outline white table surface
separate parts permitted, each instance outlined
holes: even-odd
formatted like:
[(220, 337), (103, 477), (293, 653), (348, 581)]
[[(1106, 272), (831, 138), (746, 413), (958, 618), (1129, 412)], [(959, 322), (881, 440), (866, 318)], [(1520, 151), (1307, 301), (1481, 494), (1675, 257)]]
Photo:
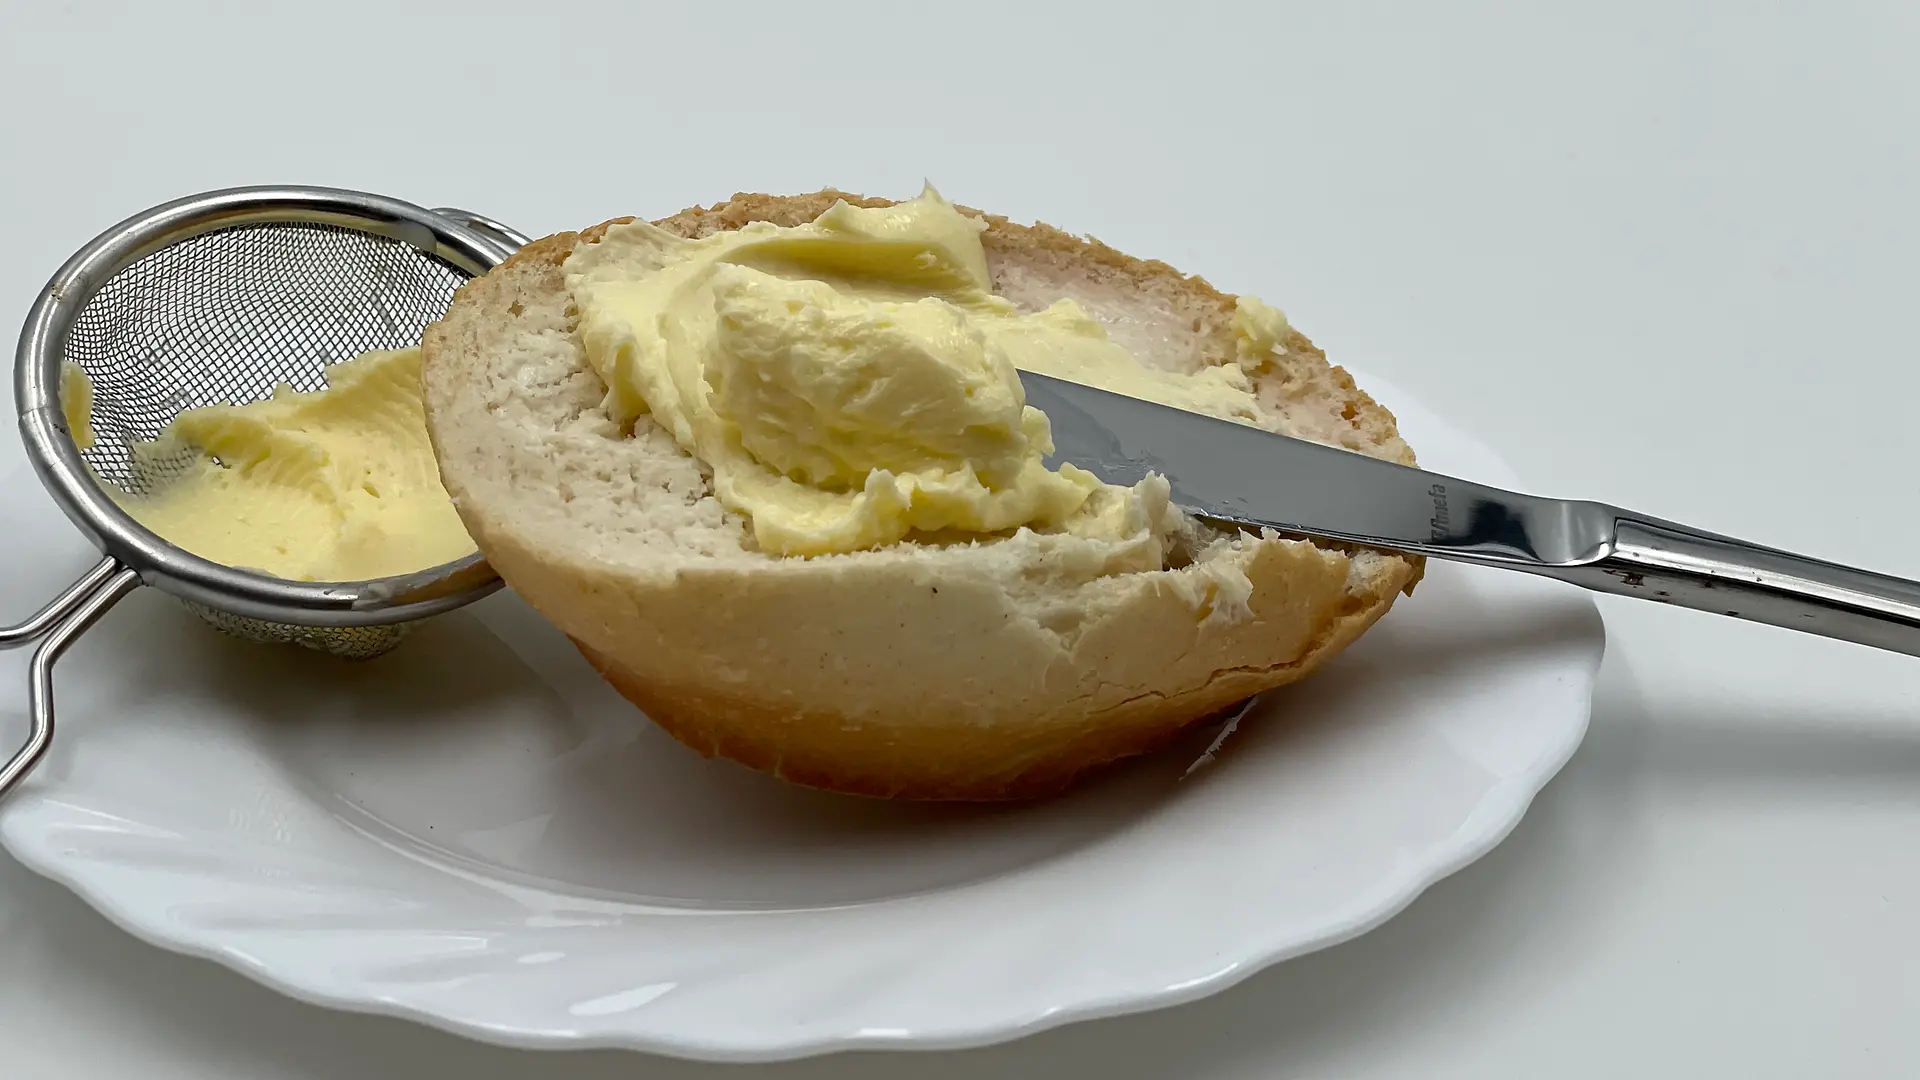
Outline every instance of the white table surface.
[[(612, 4), (570, 13), (562, 3), (420, 5), (325, 0), (266, 14), (137, 14), (132, 5), (11, 3), (0, 6), (0, 316), (16, 321), (47, 274), (99, 228), (151, 203), (204, 188), (273, 181), (339, 184), (482, 210), (536, 234), (630, 213), (656, 215), (742, 191), (840, 187), (904, 197), (928, 176), (957, 200), (1082, 231), (1276, 302), (1337, 359), (1381, 373), (1505, 451), (1535, 490), (1599, 498), (1848, 562), (1919, 577), (1920, 332), (1920, 12), (1914, 4), (1471, 3), (782, 5)], [(1610, 649), (1589, 741), (1507, 842), (1370, 936), (1274, 969), (1217, 998), (1167, 1012), (1071, 1027), (1000, 1048), (951, 1055), (838, 1057), (755, 1070), (766, 1077), (1339, 1077), (1920, 1076), (1920, 661), (1676, 611), (1606, 602)], [(746, 1072), (621, 1054), (537, 1055), (483, 1047), (398, 1021), (335, 1014), (278, 997), (222, 969), (139, 945), (68, 894), (0, 857), (0, 1076), (30, 1078), (723, 1077)]]

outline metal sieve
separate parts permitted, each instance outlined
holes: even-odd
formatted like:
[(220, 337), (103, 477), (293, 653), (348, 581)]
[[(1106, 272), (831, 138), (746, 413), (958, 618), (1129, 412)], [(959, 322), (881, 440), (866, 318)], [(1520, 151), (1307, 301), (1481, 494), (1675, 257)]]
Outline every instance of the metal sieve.
[[(444, 313), (459, 285), (499, 264), (528, 239), (492, 220), (453, 208), (430, 209), (368, 193), (316, 187), (251, 187), (193, 195), (137, 214), (99, 235), (58, 270), (30, 310), (16, 353), (15, 386), (25, 456), (54, 501), (104, 555), (85, 575), (22, 624), (0, 627), (0, 650), (39, 641), (28, 670), (29, 737), (0, 770), (0, 797), (36, 765), (51, 743), (54, 721), (52, 667), (68, 646), (122, 597), (144, 584), (169, 593), (218, 629), (254, 642), (293, 643), (348, 658), (370, 658), (393, 648), (418, 621), (459, 607), (497, 590), (501, 582), (478, 554), (413, 574), (357, 582), (299, 582), (219, 564), (191, 554), (142, 527), (116, 504), (106, 487), (135, 494), (163, 484), (194, 459), (191, 450), (170, 457), (135, 451), (187, 408), (264, 399), (283, 381), (298, 390), (320, 389), (326, 367), (369, 351), (416, 346), (425, 327)], [(93, 385), (93, 446), (82, 452), (69, 430), (61, 399), (63, 364), (77, 364)]]

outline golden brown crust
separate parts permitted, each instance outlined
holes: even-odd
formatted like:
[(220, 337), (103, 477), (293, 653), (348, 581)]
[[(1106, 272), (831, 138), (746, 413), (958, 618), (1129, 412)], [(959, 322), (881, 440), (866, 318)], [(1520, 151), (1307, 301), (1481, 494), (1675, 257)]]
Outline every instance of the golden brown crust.
[(1192, 727), (1248, 699), (1304, 678), (1357, 639), (1391, 608), (1392, 582), (1386, 596), (1341, 603), (1296, 658), (1266, 667), (1216, 671), (1200, 686), (1172, 696), (1141, 695), (1062, 721), (1019, 726), (1017, 733), (994, 723), (986, 710), (948, 722), (916, 723), (910, 739), (902, 739), (895, 724), (869, 725), (843, 711), (796, 708), (744, 692), (733, 693), (702, 679), (673, 680), (635, 673), (575, 638), (573, 644), (604, 679), (675, 739), (705, 757), (720, 757), (801, 785), (861, 796), (944, 801), (1002, 801), (1040, 798), (1059, 793), (1078, 780), (1122, 760), (1163, 748)]
[[(573, 642), (590, 664), (620, 693), (678, 741), (706, 757), (721, 757), (796, 784), (862, 796), (937, 801), (1000, 801), (1038, 798), (1058, 793), (1081, 778), (1115, 762), (1159, 749), (1176, 739), (1189, 727), (1279, 683), (1259, 676), (1235, 673), (1222, 676), (1204, 693), (1190, 694), (1170, 703), (1141, 699), (1086, 717), (1078, 723), (1034, 729), (1044, 738), (1028, 741), (1013, 755), (1011, 740), (961, 725), (927, 725), (909, 743), (850, 724), (840, 713), (773, 708), (713, 691), (711, 687), (673, 688), (638, 676), (577, 641)], [(1303, 668), (1281, 681), (1292, 681), (1307, 673)]]
[[(907, 560), (784, 560), (643, 574), (556, 552), (529, 534), (482, 484), (482, 457), (506, 455), (481, 432), (457, 431), (457, 446), (444, 442), (451, 424), (475, 425), (488, 350), (512, 329), (507, 316), (565, 294), (561, 266), (578, 244), (597, 241), (610, 223), (536, 241), (492, 273), (463, 286), (446, 318), (428, 329), (424, 380), (429, 420), (447, 487), (477, 543), (510, 586), (565, 633), (614, 687), (683, 744), (796, 782), (855, 794), (922, 799), (993, 800), (1051, 795), (1093, 768), (1164, 745), (1196, 720), (1310, 673), (1364, 633), (1418, 577), (1418, 561), (1375, 557), (1363, 573), (1335, 546), (1258, 540), (1246, 565), (1253, 590), (1250, 619), (1196, 621), (1194, 600), (1172, 587), (1174, 574), (1133, 573), (1102, 597), (1109, 609), (1061, 627), (1015, 622), (1000, 587), (953, 563), (924, 568)], [(1180, 295), (1209, 330), (1229, 333), (1233, 301), (1199, 278), (1055, 230), (986, 216), (989, 259), (1081, 267)], [(814, 219), (837, 199), (870, 206), (886, 202), (827, 191), (792, 197), (747, 195), (656, 222), (681, 235), (700, 236), (759, 220), (791, 225)], [(1392, 436), (1388, 456), (1412, 457), (1393, 433), (1391, 415), (1331, 368), (1354, 429)], [(1329, 371), (1318, 349), (1295, 333), (1285, 360), (1322, 379)]]

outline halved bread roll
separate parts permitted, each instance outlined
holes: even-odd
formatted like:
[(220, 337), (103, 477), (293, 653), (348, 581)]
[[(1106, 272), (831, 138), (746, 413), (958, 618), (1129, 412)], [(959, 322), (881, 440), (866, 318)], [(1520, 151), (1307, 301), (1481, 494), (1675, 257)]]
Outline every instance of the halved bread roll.
[[(1053, 794), (1096, 767), (1162, 746), (1199, 719), (1308, 674), (1363, 634), (1420, 575), (1418, 560), (1286, 539), (1222, 533), (1172, 514), (1170, 527), (1118, 542), (1027, 530), (958, 542), (929, 540), (840, 555), (785, 559), (754, 549), (751, 528), (713, 499), (704, 467), (644, 415), (627, 431), (607, 417), (603, 386), (578, 342), (563, 264), (579, 246), (597, 243), (613, 223), (544, 238), (465, 288), (424, 338), (423, 388), (429, 427), (444, 482), (475, 542), (508, 584), (566, 635), (621, 694), (684, 744), (807, 785), (869, 796), (993, 801)], [(996, 292), (1028, 311), (1070, 297), (1144, 363), (1180, 371), (1235, 361), (1234, 300), (1201, 280), (1043, 225), (1026, 226), (961, 208), (989, 222), (982, 238)], [(1252, 378), (1264, 409), (1284, 432), (1406, 464), (1415, 461), (1389, 414), (1293, 330)], [(892, 204), (826, 190), (801, 196), (744, 195), (654, 223), (692, 239), (762, 221), (789, 226), (811, 221), (841, 199), (862, 207)]]

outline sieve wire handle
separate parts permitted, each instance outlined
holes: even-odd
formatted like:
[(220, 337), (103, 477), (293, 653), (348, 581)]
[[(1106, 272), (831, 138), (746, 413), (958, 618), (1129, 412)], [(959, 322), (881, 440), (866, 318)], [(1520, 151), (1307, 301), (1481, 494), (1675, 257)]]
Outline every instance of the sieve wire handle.
[(86, 574), (27, 620), (15, 626), (0, 626), (0, 650), (18, 648), (36, 640), (40, 642), (30, 661), (27, 692), (30, 727), (26, 743), (0, 768), (0, 799), (40, 762), (52, 742), (54, 722), (52, 668), (66, 648), (118, 601), (142, 584), (137, 573), (113, 557), (107, 557), (90, 569)]

